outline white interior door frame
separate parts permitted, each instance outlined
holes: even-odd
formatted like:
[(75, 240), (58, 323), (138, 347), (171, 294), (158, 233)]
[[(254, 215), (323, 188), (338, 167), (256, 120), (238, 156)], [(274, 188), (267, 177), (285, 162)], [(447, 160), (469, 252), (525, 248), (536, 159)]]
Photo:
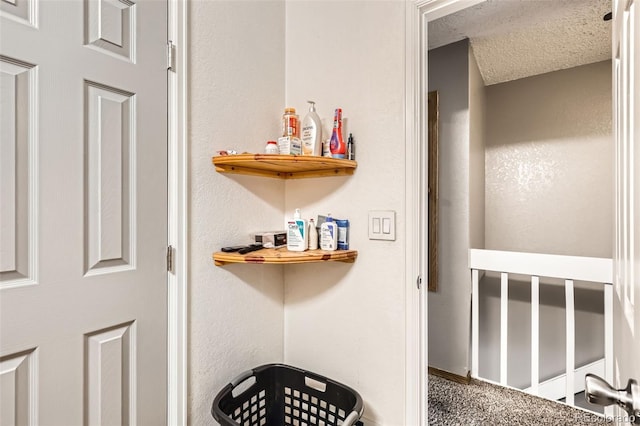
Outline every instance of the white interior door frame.
[(426, 258), (428, 238), (427, 217), (427, 185), (428, 167), (427, 136), (428, 56), (427, 26), (428, 22), (477, 4), (486, 0), (409, 0), (407, 4), (406, 17), (406, 45), (405, 128), (406, 152), (405, 175), (407, 185), (406, 210), (407, 214), (406, 241), (406, 324), (405, 424), (426, 426), (428, 422), (427, 389), (428, 358), (427, 285), (428, 278), (426, 264)]
[(187, 378), (188, 371), (187, 360), (187, 288), (188, 220), (187, 175), (188, 165), (187, 132), (188, 94), (187, 89), (188, 25), (187, 0), (168, 0), (168, 39), (175, 45), (173, 70), (168, 72), (168, 181), (168, 245), (173, 248), (172, 257), (172, 270), (167, 273), (168, 295), (168, 314), (167, 347), (168, 353), (167, 390), (167, 425), (187, 425)]

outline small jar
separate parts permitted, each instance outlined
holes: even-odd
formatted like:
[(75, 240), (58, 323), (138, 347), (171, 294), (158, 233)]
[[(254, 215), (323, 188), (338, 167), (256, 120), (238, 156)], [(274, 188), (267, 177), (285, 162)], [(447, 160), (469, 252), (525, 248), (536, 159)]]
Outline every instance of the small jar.
[(268, 154), (279, 154), (279, 149), (277, 144), (276, 141), (268, 141), (265, 148), (265, 153)]

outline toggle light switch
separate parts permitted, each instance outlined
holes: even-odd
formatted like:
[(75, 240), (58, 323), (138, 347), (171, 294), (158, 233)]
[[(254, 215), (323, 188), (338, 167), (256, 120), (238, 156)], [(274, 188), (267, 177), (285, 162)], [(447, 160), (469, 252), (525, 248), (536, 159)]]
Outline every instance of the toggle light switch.
[(369, 211), (369, 239), (374, 240), (395, 240), (395, 211)]
[(383, 218), (382, 219), (382, 230), (383, 234), (390, 234), (390, 218), (385, 217)]

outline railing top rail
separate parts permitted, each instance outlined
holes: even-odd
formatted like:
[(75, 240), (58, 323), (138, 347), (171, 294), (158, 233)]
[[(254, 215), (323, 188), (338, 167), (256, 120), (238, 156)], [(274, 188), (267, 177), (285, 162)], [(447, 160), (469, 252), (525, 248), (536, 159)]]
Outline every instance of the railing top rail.
[(545, 277), (596, 282), (609, 284), (613, 282), (613, 264), (612, 259), (531, 253), (503, 251), (476, 249), (469, 249), (469, 268), (474, 269)]

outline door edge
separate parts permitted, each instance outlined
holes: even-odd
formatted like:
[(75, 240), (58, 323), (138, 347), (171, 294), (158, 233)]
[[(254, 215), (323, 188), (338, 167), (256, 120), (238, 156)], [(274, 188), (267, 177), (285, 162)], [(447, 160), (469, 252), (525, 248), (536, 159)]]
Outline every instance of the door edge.
[(187, 284), (188, 280), (187, 265), (188, 199), (187, 185), (188, 181), (187, 132), (188, 96), (187, 86), (188, 24), (187, 0), (167, 0), (167, 41), (171, 41), (175, 47), (175, 67), (167, 71), (168, 109), (168, 176), (167, 180), (168, 202), (168, 244), (174, 248), (172, 270), (167, 272), (168, 297), (167, 308), (167, 425), (187, 425), (187, 406), (188, 349), (187, 320), (188, 311), (187, 298)]

